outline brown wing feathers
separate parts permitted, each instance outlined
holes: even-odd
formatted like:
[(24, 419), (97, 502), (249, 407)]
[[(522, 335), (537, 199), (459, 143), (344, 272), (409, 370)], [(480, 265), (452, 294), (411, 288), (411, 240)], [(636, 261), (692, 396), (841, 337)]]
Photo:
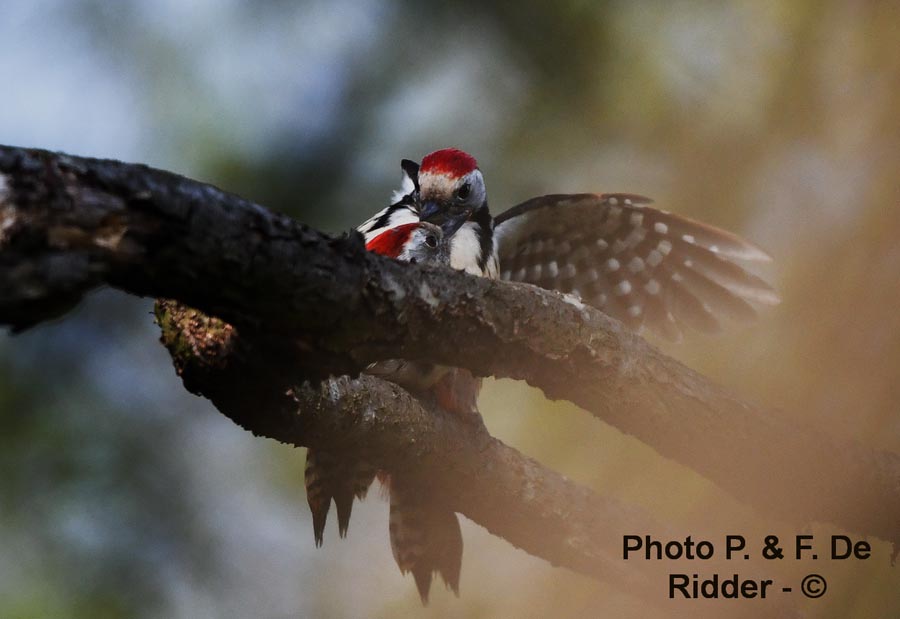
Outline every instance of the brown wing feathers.
[(778, 303), (778, 297), (766, 282), (735, 264), (737, 260), (760, 261), (770, 259), (762, 250), (726, 231), (650, 207), (651, 200), (631, 194), (576, 194), (543, 196), (524, 202), (495, 218), (501, 278), (572, 293), (635, 329), (645, 326), (670, 339), (678, 339), (685, 326), (708, 333), (719, 329), (721, 316), (747, 320), (757, 315), (752, 303)]

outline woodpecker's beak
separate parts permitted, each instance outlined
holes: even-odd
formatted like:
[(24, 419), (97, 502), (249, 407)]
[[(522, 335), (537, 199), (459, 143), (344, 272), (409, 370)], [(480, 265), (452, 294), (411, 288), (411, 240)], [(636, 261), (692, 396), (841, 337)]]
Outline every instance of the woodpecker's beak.
[(473, 209), (467, 207), (447, 206), (442, 205), (434, 201), (428, 201), (423, 203), (420, 212), (420, 220), (440, 226), (443, 232), (444, 238), (449, 238), (458, 231), (461, 226), (466, 222), (473, 213)]

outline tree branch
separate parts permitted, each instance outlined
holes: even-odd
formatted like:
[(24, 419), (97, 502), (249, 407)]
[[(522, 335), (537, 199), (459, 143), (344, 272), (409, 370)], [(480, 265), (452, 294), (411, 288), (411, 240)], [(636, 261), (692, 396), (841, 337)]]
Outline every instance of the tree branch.
[[(373, 360), (401, 357), (469, 368), (478, 374), (524, 379), (555, 399), (567, 399), (716, 482), (721, 487), (768, 514), (793, 522), (830, 521), (852, 531), (900, 540), (900, 456), (792, 424), (785, 416), (745, 404), (679, 363), (668, 358), (600, 312), (552, 292), (421, 266), (404, 265), (367, 253), (357, 235), (332, 239), (285, 217), (203, 184), (142, 166), (0, 147), (0, 322), (20, 329), (67, 310), (85, 291), (105, 283), (135, 294), (173, 298), (227, 321), (255, 341), (263, 341), (290, 363), (283, 366), (314, 380), (332, 374), (354, 374)], [(246, 426), (264, 434), (273, 420), (253, 419)]]
[[(414, 471), (429, 484), (430, 499), (462, 514), (521, 549), (547, 561), (606, 582), (653, 605), (662, 616), (689, 612), (691, 617), (757, 617), (758, 609), (749, 605), (736, 609), (731, 601), (707, 600), (699, 610), (692, 601), (665, 598), (669, 572), (696, 569), (685, 562), (622, 561), (623, 533), (639, 532), (660, 539), (683, 539), (687, 535), (656, 520), (644, 510), (595, 493), (546, 468), (489, 435), (485, 427), (411, 396), (398, 386), (369, 375), (329, 379), (316, 384), (295, 384), (282, 368), (281, 350), (273, 350), (256, 339), (241, 337), (232, 326), (173, 301), (158, 301), (155, 311), (166, 346), (187, 389), (210, 399), (223, 414), (250, 431), (290, 444), (353, 454), (366, 453), (366, 459), (382, 471)], [(791, 599), (774, 600), (766, 609), (772, 617), (799, 617)], [(703, 567), (724, 572), (734, 569), (718, 558)], [(778, 570), (766, 565), (765, 573), (753, 574), (744, 569), (744, 577), (769, 578)]]
[(269, 350), (258, 341), (240, 337), (234, 327), (172, 301), (160, 301), (156, 313), (163, 339), (188, 390), (209, 398), (221, 412), (246, 429), (286, 443), (333, 451), (362, 452), (379, 470), (419, 472), (434, 490), (433, 497), (521, 548), (554, 564), (638, 590), (647, 574), (620, 561), (620, 530), (666, 531), (666, 527), (641, 510), (597, 495), (533, 461), (489, 435), (485, 427), (415, 398), (396, 385), (368, 375), (330, 379), (316, 384), (298, 384), (280, 369), (279, 352)]

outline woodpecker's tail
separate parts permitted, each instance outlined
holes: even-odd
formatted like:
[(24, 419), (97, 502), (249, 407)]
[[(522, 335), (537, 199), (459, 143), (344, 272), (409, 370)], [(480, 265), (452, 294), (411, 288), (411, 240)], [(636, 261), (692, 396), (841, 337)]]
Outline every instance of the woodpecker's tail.
[(308, 503), (312, 514), (315, 540), (317, 546), (322, 546), (324, 529), (332, 498), (336, 505), (340, 537), (346, 536), (352, 509), (354, 497), (361, 499), (365, 497), (368, 489), (374, 479), (376, 471), (366, 460), (346, 453), (337, 454), (326, 451), (309, 449), (307, 453), (305, 476)]
[(458, 596), (462, 554), (462, 538), (459, 523), (454, 512), (432, 501), (422, 486), (394, 475), (389, 479), (390, 505), (389, 529), (392, 553), (402, 573), (412, 572), (423, 604), (427, 604), (433, 573), (439, 573), (446, 585)]

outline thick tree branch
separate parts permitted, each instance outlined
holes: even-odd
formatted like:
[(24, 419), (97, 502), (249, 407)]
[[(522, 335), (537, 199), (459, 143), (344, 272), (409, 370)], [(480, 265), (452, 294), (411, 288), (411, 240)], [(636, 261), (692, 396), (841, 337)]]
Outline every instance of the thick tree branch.
[[(164, 342), (170, 352), (187, 389), (210, 399), (221, 412), (246, 429), (286, 443), (349, 453), (363, 453), (379, 470), (414, 472), (427, 481), (431, 500), (438, 501), (534, 556), (607, 582), (656, 606), (658, 614), (696, 617), (756, 617), (759, 610), (749, 605), (736, 609), (731, 601), (706, 601), (700, 610), (692, 601), (666, 599), (668, 573), (697, 569), (688, 562), (622, 561), (622, 534), (640, 532), (661, 539), (683, 539), (689, 532), (678, 532), (654, 519), (644, 510), (595, 493), (546, 468), (489, 435), (485, 427), (411, 396), (400, 387), (371, 376), (345, 377), (297, 385), (282, 369), (281, 353), (254, 339), (242, 338), (232, 326), (173, 301), (159, 301), (155, 310)], [(799, 615), (789, 598), (772, 601), (766, 609), (771, 617), (795, 617)], [(705, 563), (704, 568), (725, 573), (734, 569), (721, 560)], [(768, 578), (778, 571), (766, 565), (763, 574), (744, 569), (744, 577)]]
[(246, 429), (286, 443), (347, 452), (362, 451), (380, 470), (415, 471), (428, 479), (434, 497), (522, 549), (561, 566), (638, 590), (644, 576), (639, 567), (627, 566), (619, 559), (621, 529), (665, 532), (666, 527), (639, 509), (599, 496), (535, 462), (490, 436), (485, 427), (415, 398), (396, 385), (371, 376), (333, 378), (316, 384), (297, 384), (280, 369), (279, 354), (258, 341), (242, 337), (229, 325), (172, 301), (160, 301), (156, 313), (163, 339), (188, 390), (210, 398), (219, 410)]
[(460, 273), (398, 264), (366, 253), (357, 236), (331, 239), (284, 217), (203, 184), (140, 166), (0, 147), (3, 197), (0, 201), (0, 322), (23, 327), (61, 312), (92, 287), (106, 283), (136, 294), (174, 298), (224, 319), (244, 332), (271, 339), (278, 333), (277, 349), (310, 378), (355, 372), (372, 360), (394, 357), (428, 360), (470, 368), (476, 373), (525, 379), (553, 398), (569, 400), (704, 475), (734, 495), (769, 514), (794, 522), (831, 521), (849, 530), (900, 540), (900, 457), (792, 424), (782, 416), (741, 402), (677, 362), (666, 357), (598, 311), (546, 291), (466, 276)]

